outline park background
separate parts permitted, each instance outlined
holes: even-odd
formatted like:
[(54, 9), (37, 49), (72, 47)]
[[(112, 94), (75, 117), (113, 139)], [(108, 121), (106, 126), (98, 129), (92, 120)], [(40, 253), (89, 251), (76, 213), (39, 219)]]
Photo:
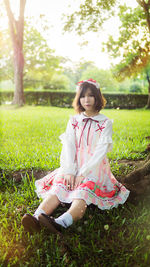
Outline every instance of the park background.
[[(76, 83), (81, 80), (91, 77), (99, 82), (103, 93), (137, 93), (148, 94), (149, 80), (149, 68), (148, 59), (145, 63), (145, 58), (149, 58), (149, 31), (146, 25), (146, 17), (142, 18), (143, 12), (136, 0), (132, 1), (118, 1), (118, 6), (113, 6), (113, 1), (109, 5), (98, 7), (104, 10), (104, 15), (99, 14), (93, 15), (93, 19), (98, 20), (97, 25), (91, 18), (90, 4), (86, 3), (84, 8), (83, 1), (65, 1), (57, 0), (50, 4), (49, 1), (44, 0), (41, 6), (41, 1), (26, 1), (25, 12), (24, 40), (23, 44), (24, 60), (24, 69), (23, 76), (24, 90), (62, 90), (75, 91)], [(13, 58), (12, 44), (10, 38), (10, 33), (8, 29), (8, 19), (3, 0), (1, 0), (1, 16), (0, 21), (1, 37), (0, 56), (0, 90), (14, 90), (14, 81)], [(19, 7), (19, 0), (10, 1), (12, 10), (16, 19), (18, 19)], [(66, 16), (70, 16), (73, 12), (75, 17), (74, 29), (69, 29), (73, 24)], [(86, 11), (91, 21), (91, 28), (88, 29), (89, 23), (82, 17)], [(76, 10), (78, 11), (81, 4), (83, 5), (81, 15), (75, 14)], [(105, 14), (112, 4), (114, 15), (110, 14), (110, 10)], [(79, 28), (78, 23), (81, 23), (83, 29)], [(99, 17), (102, 18), (99, 22)], [(105, 15), (107, 19), (105, 22)]]
[[(25, 212), (33, 213), (40, 201), (35, 194), (34, 181), (51, 171), (59, 167), (59, 159), (61, 151), (59, 136), (65, 130), (69, 116), (75, 114), (70, 104), (75, 93), (76, 83), (80, 80), (91, 78), (96, 79), (100, 84), (102, 92), (106, 97), (107, 103), (112, 104), (101, 112), (114, 120), (113, 132), (114, 147), (112, 152), (108, 154), (113, 174), (121, 181), (124, 177), (149, 163), (150, 116), (149, 109), (150, 81), (149, 48), (150, 30), (150, 1), (100, 1), (80, 0), (74, 1), (49, 1), (1, 0), (0, 19), (0, 126), (0, 220), (0, 266), (122, 266), (148, 266), (150, 259), (149, 168), (146, 174), (141, 175), (142, 180), (136, 180), (134, 184), (128, 184), (132, 197), (124, 205), (112, 210), (102, 211), (90, 206), (84, 218), (65, 231), (62, 237), (52, 236), (43, 229), (41, 233), (30, 235), (24, 231), (21, 225), (21, 218)], [(25, 4), (24, 28), (22, 37), (19, 31), (20, 16), (18, 17), (19, 3)], [(8, 14), (5, 7), (10, 3), (13, 17), (12, 23), (13, 40), (8, 25)], [(20, 63), (16, 56), (16, 46), (20, 49), (22, 76), (16, 75)], [(55, 212), (54, 216), (60, 215), (67, 207), (63, 206)], [(124, 106), (119, 106), (121, 98)], [(54, 100), (45, 101), (45, 99), (52, 99), (53, 96)], [(23, 43), (19, 42), (23, 36)], [(22, 82), (18, 83), (19, 78)]]

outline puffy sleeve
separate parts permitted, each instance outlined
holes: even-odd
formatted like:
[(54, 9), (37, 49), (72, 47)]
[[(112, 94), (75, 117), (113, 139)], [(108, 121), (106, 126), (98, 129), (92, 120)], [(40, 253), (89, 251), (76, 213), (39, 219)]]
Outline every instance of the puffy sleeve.
[(106, 155), (106, 154), (112, 150), (112, 120), (107, 120), (105, 126), (105, 127), (102, 131), (101, 135), (95, 149), (95, 151), (91, 158), (90, 157), (89, 161), (84, 164), (81, 168), (78, 174), (79, 175), (87, 176), (89, 172), (93, 169), (94, 169), (99, 165)]
[(71, 174), (76, 175), (77, 170), (76, 155), (75, 135), (75, 131), (72, 124), (73, 122), (72, 118), (71, 117), (67, 125), (66, 131), (61, 135), (59, 137), (63, 145), (60, 158), (60, 165), (62, 170), (64, 174)]

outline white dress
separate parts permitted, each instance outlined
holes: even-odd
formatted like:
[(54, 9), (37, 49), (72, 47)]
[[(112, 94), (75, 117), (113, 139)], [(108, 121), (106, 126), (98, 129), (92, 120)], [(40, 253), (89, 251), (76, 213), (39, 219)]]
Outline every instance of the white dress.
[[(64, 133), (59, 137), (63, 145), (60, 160), (60, 167), (43, 178), (35, 182), (36, 190), (38, 196), (44, 198), (50, 194), (55, 194), (62, 203), (70, 203), (75, 199), (84, 199), (87, 205), (93, 204), (98, 206), (101, 209), (109, 209), (124, 203), (128, 197), (129, 192), (122, 184), (117, 181), (111, 172), (110, 165), (107, 156), (107, 152), (111, 151), (112, 147), (112, 121), (104, 115), (100, 114), (93, 117), (86, 117), (83, 113), (70, 117), (65, 133)], [(80, 185), (74, 190), (70, 191), (64, 183), (64, 174), (72, 174), (76, 176), (84, 175), (84, 179)]]

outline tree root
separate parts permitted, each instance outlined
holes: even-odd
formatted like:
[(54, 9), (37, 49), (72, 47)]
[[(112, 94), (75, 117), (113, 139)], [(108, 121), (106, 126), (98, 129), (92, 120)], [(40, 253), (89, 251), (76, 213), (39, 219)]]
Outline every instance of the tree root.
[(126, 188), (130, 190), (132, 197), (148, 193), (149, 191), (150, 193), (150, 154), (144, 162), (143, 161), (143, 166), (131, 172), (127, 175), (118, 180), (122, 183), (124, 184)]

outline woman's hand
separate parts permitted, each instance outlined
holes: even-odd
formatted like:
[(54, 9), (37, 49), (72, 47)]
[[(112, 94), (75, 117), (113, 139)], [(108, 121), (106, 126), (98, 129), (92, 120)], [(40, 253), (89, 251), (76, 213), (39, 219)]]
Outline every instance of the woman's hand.
[(66, 186), (68, 190), (74, 190), (74, 184), (75, 176), (71, 174), (66, 174), (68, 175), (64, 175), (64, 183)]
[(82, 176), (76, 176), (75, 180), (75, 184), (74, 189), (76, 189), (81, 183), (84, 179), (84, 177)]

